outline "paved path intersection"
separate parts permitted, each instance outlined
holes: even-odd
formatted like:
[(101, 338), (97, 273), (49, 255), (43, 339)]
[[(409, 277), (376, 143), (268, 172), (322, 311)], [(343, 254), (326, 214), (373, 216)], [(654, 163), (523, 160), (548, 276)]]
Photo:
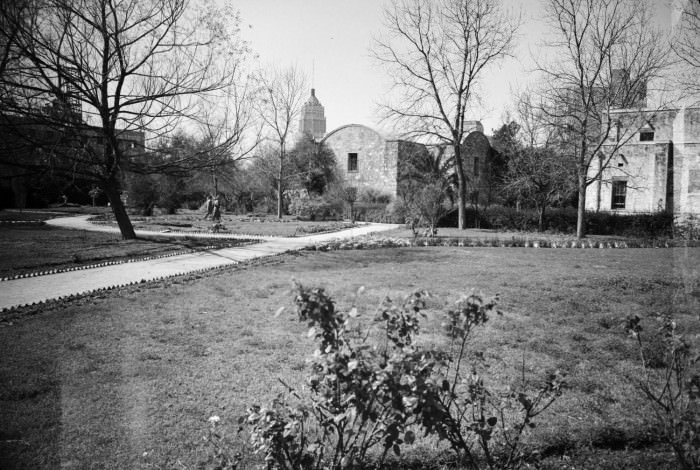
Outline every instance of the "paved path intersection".
[[(139, 282), (155, 280), (218, 267), (301, 249), (320, 242), (344, 238), (350, 238), (375, 232), (390, 230), (399, 226), (390, 224), (368, 224), (337, 232), (290, 238), (278, 237), (259, 237), (262, 241), (254, 245), (205, 251), (169, 257), (46, 275), (0, 282), (0, 311), (78, 294), (85, 294), (98, 289), (107, 289)], [(87, 221), (89, 216), (80, 216), (52, 219), (48, 220), (47, 224), (64, 228), (110, 232), (118, 232), (117, 228), (93, 224)], [(166, 233), (136, 230), (137, 236), (153, 235), (173, 237), (229, 238), (233, 239), (256, 238), (249, 235), (219, 234), (194, 233), (170, 232)]]

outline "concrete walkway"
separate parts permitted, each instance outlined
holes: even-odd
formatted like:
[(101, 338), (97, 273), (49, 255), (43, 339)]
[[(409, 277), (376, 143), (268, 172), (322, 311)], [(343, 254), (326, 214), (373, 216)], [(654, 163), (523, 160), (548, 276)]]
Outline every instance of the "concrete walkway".
[[(0, 282), (0, 311), (75, 295), (87, 294), (92, 291), (104, 289), (111, 289), (139, 282), (156, 280), (179, 275), (212, 269), (218, 267), (301, 249), (320, 242), (344, 238), (350, 238), (371, 233), (390, 230), (400, 226), (390, 224), (368, 224), (337, 232), (290, 238), (278, 237), (259, 237), (265, 241), (254, 245), (213, 250), (157, 259), (127, 263)], [(71, 229), (110, 232), (118, 232), (118, 228), (88, 223), (88, 216), (79, 216), (53, 219), (46, 221), (49, 225)], [(171, 232), (155, 232), (136, 230), (138, 236), (149, 236), (249, 239), (254, 237), (244, 235)]]

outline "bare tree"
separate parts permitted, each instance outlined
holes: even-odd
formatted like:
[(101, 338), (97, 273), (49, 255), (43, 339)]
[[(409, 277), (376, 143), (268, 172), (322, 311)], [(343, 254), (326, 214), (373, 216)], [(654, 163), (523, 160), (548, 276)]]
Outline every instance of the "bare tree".
[[(158, 163), (162, 167), (148, 168), (148, 159), (135, 158), (146, 153), (143, 145), (130, 149), (124, 145), (126, 139), (159, 138), (195, 117), (202, 100), (226, 92), (240, 77), (241, 58), (245, 55), (245, 44), (237, 39), (238, 15), (227, 6), (218, 6), (213, 2), (193, 2), (186, 0), (15, 0), (25, 8), (3, 8), (0, 35), (16, 55), (6, 66), (2, 78), (4, 128), (20, 123), (53, 128), (61, 136), (59, 145), (52, 141), (47, 149), (46, 139), (34, 139), (38, 132), (23, 132), (28, 147), (50, 157), (50, 163), (44, 158), (28, 158), (11, 163), (43, 168), (50, 164), (52, 171), (76, 172), (97, 182), (107, 195), (123, 237), (134, 238), (135, 233), (119, 193), (121, 173), (132, 164), (141, 164), (143, 171), (164, 171), (163, 165), (180, 169), (193, 155)], [(225, 146), (238, 138), (218, 143)]]
[(678, 76), (679, 85), (694, 95), (695, 100), (700, 100), (700, 0), (687, 0), (683, 1), (679, 1), (680, 18), (677, 25), (675, 37), (672, 46), (675, 53), (681, 61), (683, 68), (682, 72)]
[(468, 178), (465, 170), (461, 144), (468, 131), (468, 117), (478, 85), (488, 68), (510, 52), (519, 23), (505, 13), (497, 0), (394, 0), (385, 11), (386, 36), (376, 39), (372, 54), (386, 66), (393, 82), (390, 100), (382, 105), (384, 119), (407, 131), (405, 135), (435, 140), (452, 148), (454, 167), (458, 182), (458, 222), (460, 228), (465, 228)]
[(272, 67), (259, 73), (258, 77), (260, 88), (260, 95), (257, 103), (259, 115), (269, 132), (269, 138), (277, 148), (277, 174), (275, 178), (277, 185), (277, 217), (282, 219), (283, 211), (283, 195), (287, 176), (285, 172), (289, 166), (288, 162), (287, 147), (292, 133), (293, 125), (301, 111), (303, 94), (307, 87), (305, 77), (295, 65), (284, 69)]
[(251, 158), (261, 141), (262, 126), (256, 118), (255, 107), (256, 94), (252, 83), (254, 77), (249, 77), (239, 86), (233, 86), (223, 97), (224, 108), (213, 103), (205, 102), (203, 108), (199, 114), (199, 127), (202, 137), (203, 159), (200, 159), (204, 169), (211, 173), (213, 194), (219, 193), (218, 183), (220, 174), (236, 167), (241, 161)]
[(547, 208), (566, 199), (575, 189), (575, 185), (571, 176), (571, 167), (554, 149), (547, 147), (524, 146), (508, 161), (508, 168), (504, 180), (504, 190), (515, 195), (518, 200), (532, 203), (537, 211), (538, 215), (538, 229), (541, 233), (544, 229), (544, 217)]
[[(654, 118), (654, 111), (648, 108), (647, 96), (654, 82), (668, 65), (668, 43), (659, 32), (652, 29), (649, 13), (644, 3), (632, 0), (547, 0), (547, 17), (553, 32), (553, 39), (545, 45), (552, 51), (551, 60), (538, 66), (545, 87), (537, 105), (553, 130), (548, 134), (559, 140), (559, 151), (572, 161), (576, 171), (578, 198), (577, 237), (585, 236), (586, 188), (599, 178), (621, 148)], [(613, 111), (621, 109), (627, 110), (622, 113)], [(656, 103), (657, 110), (664, 106)]]

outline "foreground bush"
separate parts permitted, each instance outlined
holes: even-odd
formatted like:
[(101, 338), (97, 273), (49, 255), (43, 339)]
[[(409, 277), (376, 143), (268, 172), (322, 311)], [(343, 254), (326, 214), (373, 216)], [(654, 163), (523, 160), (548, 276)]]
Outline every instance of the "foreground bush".
[[(524, 383), (509, 387), (492, 384), (484, 352), (468, 350), (471, 336), (495, 312), (496, 300), (485, 300), (477, 295), (463, 296), (442, 313), (447, 340), (452, 346), (446, 351), (416, 345), (414, 339), (420, 332), (420, 319), (424, 316), (426, 292), (416, 292), (397, 304), (385, 298), (368, 328), (355, 319), (361, 315), (355, 306), (346, 312), (340, 311), (322, 288), (308, 289), (296, 283), (295, 290), (296, 315), (309, 326), (308, 336), (316, 341), (317, 349), (309, 359), (308, 388), (297, 390), (287, 386), (289, 393), (264, 406), (254, 405), (240, 421), (247, 423), (255, 452), (264, 455), (266, 468), (273, 469), (356, 469), (381, 466), (390, 452), (400, 455), (403, 447), (419, 440), (418, 433), (447, 442), (462, 464), (475, 468), (503, 469), (520, 468), (528, 457), (521, 444), (522, 435), (535, 426), (534, 419), (550, 406), (560, 394), (563, 382), (558, 374), (553, 375), (533, 390)], [(215, 458), (230, 468), (235, 468), (235, 459), (214, 439)]]
[(637, 385), (654, 410), (659, 428), (667, 443), (673, 448), (681, 468), (685, 470), (695, 470), (700, 468), (700, 355), (689, 339), (679, 332), (678, 326), (670, 315), (659, 315), (660, 348), (651, 351), (661, 357), (654, 364), (646, 346), (652, 336), (644, 334), (640, 318), (636, 315), (627, 319), (626, 328), (636, 340), (639, 348), (642, 371), (642, 376)]

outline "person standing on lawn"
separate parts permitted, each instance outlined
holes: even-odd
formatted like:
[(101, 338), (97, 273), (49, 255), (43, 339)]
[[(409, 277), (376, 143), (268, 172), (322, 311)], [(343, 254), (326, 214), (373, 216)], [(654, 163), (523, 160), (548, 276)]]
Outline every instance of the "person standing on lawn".
[(203, 219), (205, 220), (210, 217), (212, 216), (213, 206), (212, 196), (213, 195), (209, 194), (205, 202), (205, 207), (206, 213)]
[(221, 219), (220, 205), (220, 201), (218, 195), (214, 197), (213, 204), (213, 208), (212, 219), (215, 223), (219, 224)]

